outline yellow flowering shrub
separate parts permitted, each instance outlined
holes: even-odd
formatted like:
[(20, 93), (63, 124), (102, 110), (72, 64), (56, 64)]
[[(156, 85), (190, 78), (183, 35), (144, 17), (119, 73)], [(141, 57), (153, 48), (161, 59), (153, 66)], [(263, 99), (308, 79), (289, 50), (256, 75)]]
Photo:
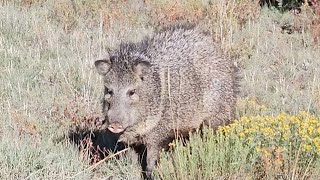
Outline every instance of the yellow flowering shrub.
[[(265, 178), (273, 178), (286, 172), (290, 172), (296, 164), (299, 164), (300, 172), (307, 171), (310, 164), (312, 162), (316, 159), (320, 158), (320, 120), (314, 115), (305, 112), (301, 112), (296, 115), (291, 115), (283, 113), (273, 117), (271, 116), (261, 116), (241, 117), (240, 119), (229, 125), (218, 129), (218, 136), (224, 137), (232, 142), (240, 141), (244, 147), (249, 147), (253, 149), (250, 155), (252, 162), (255, 162), (256, 166), (258, 172), (263, 173)], [(252, 158), (253, 157), (257, 157), (257, 159)]]
[[(212, 177), (225, 177), (226, 174), (231, 175), (232, 179), (293, 179), (308, 179), (310, 174), (319, 171), (320, 166), (320, 120), (316, 116), (305, 112), (302, 112), (296, 115), (291, 115), (284, 113), (274, 116), (258, 116), (242, 117), (238, 120), (226, 126), (220, 128), (216, 131), (210, 128), (204, 128), (201, 132), (191, 133), (187, 143), (180, 141), (173, 142), (170, 147), (175, 150), (168, 154), (163, 152), (160, 160), (161, 164), (158, 171), (164, 179), (182, 179), (186, 177), (190, 179), (212, 179)], [(311, 176), (310, 179), (315, 179)]]
[(226, 136), (233, 134), (237, 135), (241, 139), (245, 141), (250, 141), (254, 142), (258, 144), (257, 151), (270, 147), (281, 147), (285, 149), (289, 147), (299, 149), (300, 147), (302, 151), (309, 152), (313, 152), (320, 156), (320, 120), (315, 116), (306, 112), (301, 112), (296, 115), (291, 115), (284, 113), (274, 117), (268, 116), (264, 116), (242, 117), (238, 120), (231, 124), (227, 126), (219, 128), (218, 133), (223, 134)]

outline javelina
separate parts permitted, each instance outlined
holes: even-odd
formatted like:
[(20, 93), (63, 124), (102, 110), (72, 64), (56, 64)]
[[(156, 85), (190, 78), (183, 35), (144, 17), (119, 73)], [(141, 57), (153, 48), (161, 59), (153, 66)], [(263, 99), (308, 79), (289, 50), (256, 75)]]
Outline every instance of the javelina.
[(144, 144), (147, 149), (147, 174), (149, 178), (159, 156), (159, 150), (169, 144), (168, 140), (174, 138), (178, 134), (186, 134), (190, 131), (205, 125), (215, 128), (220, 125), (228, 124), (232, 118), (235, 105), (236, 84), (235, 72), (231, 60), (221, 55), (210, 34), (193, 25), (180, 25), (164, 28), (154, 33), (152, 37), (148, 37), (137, 43), (121, 43), (117, 49), (109, 53), (105, 58), (95, 61), (95, 65), (99, 74), (103, 76), (105, 89), (104, 93), (103, 110), (109, 130), (114, 133), (122, 133), (119, 141), (125, 141), (131, 144)]

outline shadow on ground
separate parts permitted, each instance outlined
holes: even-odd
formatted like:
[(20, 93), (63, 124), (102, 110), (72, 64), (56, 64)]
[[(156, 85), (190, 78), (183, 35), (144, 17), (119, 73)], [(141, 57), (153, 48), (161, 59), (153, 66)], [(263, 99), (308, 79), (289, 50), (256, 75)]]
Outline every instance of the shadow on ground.
[(108, 130), (93, 130), (76, 128), (75, 130), (69, 132), (68, 136), (68, 140), (72, 143), (76, 145), (79, 149), (80, 152), (90, 159), (91, 163), (95, 163), (103, 159), (109, 155), (111, 153), (115, 153), (122, 150), (126, 148), (125, 144), (117, 142), (119, 137), (119, 135), (114, 134)]

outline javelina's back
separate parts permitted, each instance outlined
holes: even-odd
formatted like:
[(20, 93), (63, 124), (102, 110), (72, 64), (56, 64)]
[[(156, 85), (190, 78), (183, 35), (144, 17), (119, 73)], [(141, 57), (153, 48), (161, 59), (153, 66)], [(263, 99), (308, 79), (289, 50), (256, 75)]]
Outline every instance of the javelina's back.
[(154, 167), (160, 149), (168, 144), (168, 139), (174, 138), (177, 133), (184, 134), (199, 127), (204, 124), (215, 128), (219, 125), (226, 125), (232, 119), (235, 103), (235, 88), (237, 83), (231, 61), (222, 55), (214, 44), (211, 35), (194, 26), (174, 26), (157, 31), (154, 35), (138, 43), (123, 43), (103, 60), (98, 60), (95, 64), (100, 74), (104, 76), (105, 93), (104, 110), (110, 131), (117, 133), (121, 132), (120, 140), (135, 144), (145, 144), (147, 148), (147, 169), (149, 173)]
[[(161, 119), (166, 125), (165, 129), (173, 127), (181, 131), (194, 129), (199, 127), (201, 123), (209, 124), (213, 127), (229, 123), (232, 118), (235, 102), (235, 81), (234, 70), (230, 60), (221, 55), (219, 48), (215, 47), (211, 36), (200, 29), (196, 27), (184, 27), (178, 26), (163, 30), (154, 36), (150, 41), (148, 54), (150, 57), (151, 64), (156, 64), (154, 72), (157, 70), (160, 76), (162, 96), (160, 101), (166, 110), (167, 119)], [(170, 131), (164, 131), (167, 133)]]

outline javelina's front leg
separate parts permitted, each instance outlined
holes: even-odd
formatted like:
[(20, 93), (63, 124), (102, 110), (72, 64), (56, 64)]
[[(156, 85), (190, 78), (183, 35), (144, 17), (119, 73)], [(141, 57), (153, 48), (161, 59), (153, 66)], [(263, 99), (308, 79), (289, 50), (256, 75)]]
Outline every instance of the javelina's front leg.
[(153, 172), (156, 167), (156, 165), (159, 159), (160, 147), (158, 145), (154, 144), (149, 144), (151, 145), (147, 145), (147, 155), (146, 159), (147, 165), (146, 169), (144, 170), (145, 176), (144, 178), (150, 180), (154, 179), (153, 178)]

